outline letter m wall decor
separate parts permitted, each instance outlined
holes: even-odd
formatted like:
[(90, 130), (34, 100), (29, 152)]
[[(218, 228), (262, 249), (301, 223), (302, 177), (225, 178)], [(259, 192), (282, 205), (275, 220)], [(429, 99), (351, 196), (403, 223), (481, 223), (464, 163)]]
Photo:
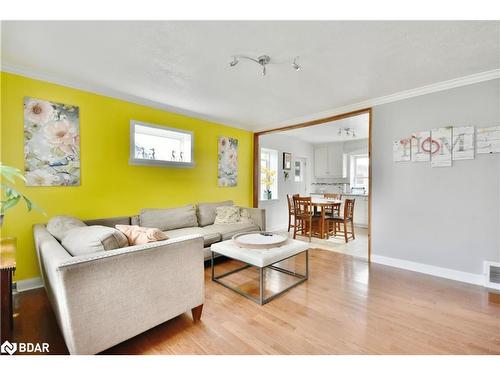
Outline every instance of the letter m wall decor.
[(473, 126), (467, 126), (463, 127), (454, 127), (453, 130), (452, 158), (454, 160), (461, 160), (474, 159), (474, 136), (475, 130)]

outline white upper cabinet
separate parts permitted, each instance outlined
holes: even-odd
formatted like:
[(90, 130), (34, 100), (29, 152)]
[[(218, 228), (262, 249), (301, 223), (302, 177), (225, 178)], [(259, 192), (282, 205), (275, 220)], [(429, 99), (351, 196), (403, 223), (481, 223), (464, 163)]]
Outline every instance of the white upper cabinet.
[(315, 177), (320, 178), (325, 178), (329, 177), (329, 168), (328, 145), (319, 145), (314, 148), (314, 162)]
[(317, 145), (314, 147), (315, 173), (315, 178), (347, 178), (347, 169), (346, 156), (343, 151), (343, 143), (339, 142), (335, 143)]

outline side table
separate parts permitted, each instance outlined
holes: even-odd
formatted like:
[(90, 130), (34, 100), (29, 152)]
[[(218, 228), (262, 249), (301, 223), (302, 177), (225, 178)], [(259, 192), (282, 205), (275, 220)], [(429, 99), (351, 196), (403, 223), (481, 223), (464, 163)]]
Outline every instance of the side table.
[(12, 288), (12, 280), (16, 267), (16, 239), (11, 237), (0, 239), (0, 294), (1, 298), (0, 315), (1, 324), (0, 337), (0, 342), (7, 340), (12, 338), (13, 326), (13, 311)]

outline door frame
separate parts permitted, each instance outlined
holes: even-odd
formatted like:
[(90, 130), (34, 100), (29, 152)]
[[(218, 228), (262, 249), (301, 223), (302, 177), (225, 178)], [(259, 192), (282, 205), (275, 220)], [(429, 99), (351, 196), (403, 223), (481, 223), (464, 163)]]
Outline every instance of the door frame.
[(346, 118), (356, 116), (361, 114), (368, 113), (369, 117), (368, 142), (369, 172), (368, 213), (368, 262), (371, 262), (371, 228), (372, 206), (372, 157), (371, 153), (372, 147), (372, 109), (371, 107), (328, 117), (292, 125), (256, 132), (254, 132), (253, 143), (253, 207), (258, 207), (259, 199), (259, 184), (260, 176), (259, 171), (260, 167), (259, 154), (259, 137), (263, 135), (281, 132), (289, 130), (313, 126)]

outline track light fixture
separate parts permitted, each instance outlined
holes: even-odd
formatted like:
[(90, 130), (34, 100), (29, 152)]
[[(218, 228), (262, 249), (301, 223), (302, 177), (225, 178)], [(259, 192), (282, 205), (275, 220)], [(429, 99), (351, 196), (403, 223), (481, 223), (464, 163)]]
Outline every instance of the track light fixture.
[(353, 129), (349, 128), (347, 128), (341, 127), (340, 129), (339, 127), (337, 134), (340, 136), (342, 136), (343, 133), (346, 136), (352, 136), (353, 138), (356, 137), (355, 131)]
[[(271, 58), (267, 55), (262, 55), (257, 58), (254, 58), (246, 56), (240, 55), (235, 55), (237, 56), (233, 56), (233, 60), (229, 63), (230, 67), (234, 67), (238, 64), (240, 59), (244, 59), (255, 62), (255, 63), (259, 64), (262, 68), (262, 75), (265, 76), (267, 72), (266, 67), (267, 65), (271, 63)], [(299, 56), (295, 57), (292, 63), (292, 66), (296, 72), (302, 69), (302, 67), (295, 61), (299, 58), (297, 57)]]

